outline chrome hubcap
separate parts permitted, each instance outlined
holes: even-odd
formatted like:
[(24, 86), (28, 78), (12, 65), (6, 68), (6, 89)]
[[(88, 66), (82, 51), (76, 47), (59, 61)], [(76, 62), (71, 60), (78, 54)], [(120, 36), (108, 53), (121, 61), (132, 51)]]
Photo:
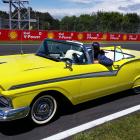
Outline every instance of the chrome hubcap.
[(54, 103), (52, 99), (48, 97), (41, 97), (43, 98), (39, 98), (36, 102), (33, 107), (33, 115), (36, 120), (41, 121), (47, 120), (52, 114), (54, 110)]
[(38, 111), (39, 113), (43, 113), (48, 111), (48, 107), (47, 104), (41, 104), (40, 106), (39, 104)]

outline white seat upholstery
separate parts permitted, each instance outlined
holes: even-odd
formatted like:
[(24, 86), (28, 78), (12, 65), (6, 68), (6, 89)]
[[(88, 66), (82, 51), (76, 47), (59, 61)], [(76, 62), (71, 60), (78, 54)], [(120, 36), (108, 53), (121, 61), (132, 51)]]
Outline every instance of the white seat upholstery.
[(81, 56), (83, 53), (75, 50), (68, 50), (66, 53), (64, 58), (68, 58), (73, 60), (73, 54), (75, 53)]

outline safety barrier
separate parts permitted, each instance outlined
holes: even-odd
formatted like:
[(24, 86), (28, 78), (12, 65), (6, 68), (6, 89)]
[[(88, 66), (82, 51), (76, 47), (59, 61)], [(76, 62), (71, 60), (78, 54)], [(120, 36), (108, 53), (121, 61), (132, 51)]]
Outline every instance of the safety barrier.
[(28, 40), (35, 41), (41, 41), (45, 39), (43, 38), (51, 38), (61, 40), (69, 40), (86, 41), (140, 41), (140, 34), (133, 34), (113, 33), (109, 33), (91, 32), (72, 32), (56, 31), (52, 31), (34, 30), (0, 30), (0, 41), (22, 41), (20, 40), (26, 41), (30, 41)]

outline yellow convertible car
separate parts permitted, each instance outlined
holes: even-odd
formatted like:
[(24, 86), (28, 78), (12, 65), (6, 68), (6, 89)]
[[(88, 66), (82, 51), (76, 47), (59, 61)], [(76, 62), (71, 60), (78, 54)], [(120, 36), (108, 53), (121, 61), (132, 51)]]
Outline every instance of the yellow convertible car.
[(86, 47), (82, 43), (71, 41), (61, 41), (50, 39), (45, 39), (36, 54), (25, 54), (6, 56), (0, 56), (0, 121), (9, 121), (19, 119), (28, 116), (37, 124), (43, 124), (48, 122), (53, 119), (57, 112), (60, 106), (65, 107), (64, 101), (68, 100), (74, 105), (107, 95), (115, 93), (132, 88), (135, 92), (140, 93), (140, 52), (132, 50), (122, 49), (119, 46), (103, 48), (107, 57), (113, 60), (113, 66), (107, 66), (100, 64), (93, 64), (93, 58), (94, 53), (90, 47)]

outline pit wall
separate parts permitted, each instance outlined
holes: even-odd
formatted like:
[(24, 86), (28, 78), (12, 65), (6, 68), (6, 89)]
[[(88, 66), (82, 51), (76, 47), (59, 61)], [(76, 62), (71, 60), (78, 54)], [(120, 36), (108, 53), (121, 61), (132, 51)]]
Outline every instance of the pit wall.
[(45, 39), (43, 38), (48, 38), (62, 40), (70, 40), (85, 41), (120, 41), (140, 41), (140, 34), (134, 34), (116, 33), (110, 33), (92, 32), (69, 32), (59, 31), (55, 31), (31, 30), (0, 30), (0, 41), (35, 41), (41, 41)]

